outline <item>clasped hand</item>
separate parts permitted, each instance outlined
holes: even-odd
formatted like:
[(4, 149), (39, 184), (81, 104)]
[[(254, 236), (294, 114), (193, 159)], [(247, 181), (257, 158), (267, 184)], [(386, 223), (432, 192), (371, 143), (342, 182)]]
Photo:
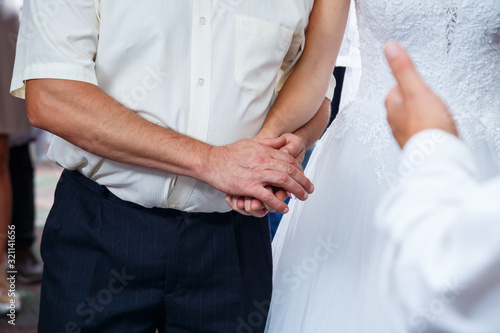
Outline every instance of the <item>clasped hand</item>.
[[(287, 183), (279, 184), (268, 184), (264, 187), (267, 192), (273, 195), (273, 202), (262, 200), (253, 196), (240, 196), (229, 194), (226, 195), (226, 201), (231, 208), (241, 214), (250, 216), (263, 217), (269, 212), (278, 211), (282, 213), (287, 213), (288, 209), (284, 203), (285, 199), (294, 195), (301, 200), (306, 200), (314, 188), (308, 179), (310, 186), (307, 191), (301, 192), (296, 192), (285, 186)], [(262, 143), (268, 145), (268, 147), (275, 149), (282, 154), (285, 154), (290, 162), (293, 160), (293, 165), (301, 170), (299, 174), (303, 176), (303, 172), (299, 165), (304, 158), (306, 149), (305, 145), (302, 139), (293, 134), (285, 134), (277, 139), (258, 139)], [(279, 208), (274, 204), (274, 199), (279, 200), (280, 204)], [(284, 205), (286, 208), (282, 210), (280, 205)]]

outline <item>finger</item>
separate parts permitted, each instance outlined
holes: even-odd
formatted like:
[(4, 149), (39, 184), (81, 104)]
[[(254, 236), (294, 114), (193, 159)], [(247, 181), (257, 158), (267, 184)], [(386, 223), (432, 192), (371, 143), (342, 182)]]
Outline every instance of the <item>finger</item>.
[(391, 90), (387, 96), (385, 101), (385, 105), (387, 109), (387, 120), (390, 126), (392, 132), (398, 144), (402, 147), (404, 143), (401, 139), (400, 131), (403, 130), (406, 123), (404, 120), (405, 116), (403, 103), (403, 98), (401, 90), (399, 86), (394, 86)]
[(246, 197), (245, 200), (245, 205), (244, 212), (248, 214), (259, 218), (265, 216), (268, 212), (263, 203), (259, 200), (250, 197)]
[(392, 118), (391, 117), (395, 112), (399, 112), (400, 111), (403, 104), (403, 98), (401, 89), (399, 85), (397, 85), (390, 90), (385, 100), (385, 104), (388, 114), (388, 118)]
[(302, 151), (302, 152), (298, 154), (299, 155), (295, 157), (296, 161), (300, 164), (303, 163), (305, 156), (305, 151)]
[(268, 214), (268, 211), (264, 208), (253, 212), (252, 215), (253, 216), (260, 218), (261, 218)]
[(400, 86), (404, 96), (412, 96), (419, 95), (426, 87), (425, 83), (422, 80), (416, 70), (412, 61), (406, 51), (401, 45), (394, 41), (389, 41), (385, 46), (384, 50), (387, 60), (395, 78)]
[[(275, 195), (279, 200), (283, 201), (287, 199), (288, 197), (287, 192), (284, 190), (277, 190), (279, 191), (275, 191)], [(266, 209), (271, 213), (273, 213), (275, 211), (271, 209), (272, 208), (266, 206)]]
[(252, 216), (259, 218), (261, 218), (268, 214), (268, 211), (264, 208), (263, 208), (249, 212), (248, 213)]
[[(305, 176), (303, 171), (300, 165), (292, 156), (284, 154), (280, 150), (275, 152), (285, 155), (287, 157), (285, 161), (279, 160), (280, 163), (270, 166), (268, 170), (279, 171), (283, 172), (290, 176), (304, 188), (306, 192), (310, 194), (314, 192), (314, 187), (311, 181)], [(269, 183), (277, 187), (281, 187), (282, 182), (275, 183), (275, 180)], [(292, 191), (289, 191), (300, 197), (302, 195), (298, 195)]]
[(275, 149), (279, 149), (285, 145), (286, 145), (286, 138), (280, 137), (278, 138), (269, 138), (259, 139), (255, 139), (255, 141), (271, 148)]
[(241, 214), (246, 216), (250, 216), (251, 214), (247, 212), (243, 209), (240, 209), (237, 205), (237, 203), (238, 199), (234, 198), (233, 200), (233, 204), (231, 205), (235, 211)]
[(308, 184), (303, 185), (297, 181), (294, 177), (286, 173), (270, 170), (264, 174), (262, 178), (263, 182), (283, 189), (288, 191), (295, 195), (298, 198), (303, 201), (307, 200), (309, 194), (307, 190), (305, 189), (309, 187), (309, 183), (312, 187), (312, 184), (302, 173), (302, 176), (294, 175), (298, 178), (302, 177), (307, 180)]
[(270, 213), (274, 213), (277, 211), (275, 210), (271, 207), (267, 205), (265, 205), (265, 209)]
[(233, 196), (231, 195), (226, 194), (225, 199), (226, 202), (233, 210), (232, 203)]
[(303, 151), (305, 150), (305, 145), (302, 139), (301, 139), (297, 136), (293, 134), (285, 134), (281, 136), (284, 136), (287, 140), (287, 144), (280, 149), (280, 150), (285, 151), (292, 155), (295, 158)]
[(239, 209), (235, 204), (235, 200), (237, 199), (230, 195), (226, 195), (225, 200), (228, 205), (235, 211), (241, 214), (246, 215), (248, 216), (249, 214)]
[[(285, 165), (285, 169), (280, 169), (287, 174), (294, 180), (303, 187), (306, 192), (310, 194), (314, 192), (314, 186), (312, 182), (306, 177), (301, 167), (297, 165), (299, 164), (295, 160), (294, 161), (293, 165)], [(288, 189), (282, 186), (278, 186), (276, 187), (282, 188), (286, 190), (288, 190)], [(299, 197), (301, 197), (294, 192), (295, 191), (290, 191), (290, 192), (295, 194)]]
[[(273, 213), (277, 211), (276, 210), (269, 206), (263, 203), (264, 207), (269, 213)], [(277, 192), (274, 190), (276, 189), (271, 186), (266, 186), (266, 189), (271, 192), (273, 193)]]
[(245, 197), (237, 197), (236, 205), (239, 209), (244, 210), (245, 206)]
[(271, 157), (279, 161), (286, 162), (293, 165), (296, 168), (302, 171), (302, 169), (300, 165), (295, 159), (293, 155), (293, 151), (291, 154), (289, 150), (285, 152), (286, 151), (278, 150), (273, 150), (275, 151), (271, 152)]
[(245, 206), (245, 197), (237, 196), (235, 196), (234, 199), (234, 203), (235, 207), (236, 207), (241, 210), (244, 210)]
[(264, 204), (272, 209), (284, 214), (288, 213), (289, 209), (287, 205), (282, 201), (281, 201), (275, 196), (273, 192), (261, 186), (262, 187), (257, 187), (253, 189), (252, 194), (255, 198), (263, 202)]
[[(245, 197), (245, 202), (244, 207), (245, 205), (245, 211), (250, 212), (252, 211), (251, 206), (251, 205), (253, 198), (249, 197)], [(257, 208), (259, 208), (258, 206)]]
[(249, 207), (251, 211), (255, 211), (260, 210), (266, 207), (264, 205), (261, 201), (254, 198), (253, 198), (250, 203), (250, 207)]
[(287, 199), (288, 197), (287, 192), (284, 190), (280, 190), (276, 192), (275, 191), (275, 195), (278, 199), (283, 201)]
[(280, 149), (280, 150), (289, 154), (293, 157), (296, 158), (300, 153), (302, 149), (298, 147), (299, 146), (293, 143), (287, 143), (286, 145), (281, 148)]

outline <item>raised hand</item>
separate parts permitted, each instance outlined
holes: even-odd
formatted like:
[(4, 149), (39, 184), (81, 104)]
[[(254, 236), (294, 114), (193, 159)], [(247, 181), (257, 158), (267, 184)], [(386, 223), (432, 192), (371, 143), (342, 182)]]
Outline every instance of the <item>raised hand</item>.
[(403, 47), (397, 43), (391, 41), (386, 44), (385, 49), (385, 54), (392, 71), (397, 81), (397, 85), (388, 93), (385, 103), (387, 110), (387, 117), (393, 133), (400, 146), (403, 147), (411, 137), (420, 131), (434, 128), (443, 130), (458, 136), (456, 127), (452, 117), (443, 101), (423, 82), (416, 70), (410, 58)]
[(279, 187), (303, 200), (307, 199), (309, 194), (313, 192), (314, 188), (312, 184), (305, 176), (300, 166), (294, 158), (285, 152), (278, 150), (288, 144), (285, 137), (274, 139), (245, 139), (229, 145), (217, 147), (213, 146), (207, 159), (206, 176), (204, 181), (216, 188), (230, 195), (236, 196), (251, 197), (256, 199), (269, 208), (285, 214), (289, 211), (287, 205), (282, 201), (282, 197), (273, 193), (271, 187)]

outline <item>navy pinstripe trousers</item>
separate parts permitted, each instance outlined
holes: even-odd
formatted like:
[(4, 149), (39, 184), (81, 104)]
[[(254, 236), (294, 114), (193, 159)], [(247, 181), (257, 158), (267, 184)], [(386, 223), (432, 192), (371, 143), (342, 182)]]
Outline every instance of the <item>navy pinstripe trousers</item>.
[(270, 302), (272, 267), (268, 220), (242, 216), (234, 212), (222, 214), (189, 214), (167, 209), (148, 209), (119, 199), (106, 189), (75, 171), (65, 170), (57, 186), (54, 205), (50, 213), (43, 233), (41, 249), (44, 267), (39, 325), (39, 332), (121, 332), (232, 332), (250, 333), (263, 332)]

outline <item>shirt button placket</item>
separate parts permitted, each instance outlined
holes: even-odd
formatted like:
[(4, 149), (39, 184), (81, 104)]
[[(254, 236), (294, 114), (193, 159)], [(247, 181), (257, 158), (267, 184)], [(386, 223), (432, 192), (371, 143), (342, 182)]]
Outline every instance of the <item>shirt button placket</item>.
[[(186, 132), (187, 135), (202, 141), (207, 141), (208, 135), (208, 128), (210, 120), (211, 85), (212, 51), (211, 26), (212, 6), (211, 1), (203, 0), (192, 0), (193, 5), (191, 27), (191, 54), (190, 81), (191, 89), (190, 93), (189, 110)], [(197, 181), (192, 178), (179, 176), (169, 199), (169, 207), (184, 210), (190, 198)]]

